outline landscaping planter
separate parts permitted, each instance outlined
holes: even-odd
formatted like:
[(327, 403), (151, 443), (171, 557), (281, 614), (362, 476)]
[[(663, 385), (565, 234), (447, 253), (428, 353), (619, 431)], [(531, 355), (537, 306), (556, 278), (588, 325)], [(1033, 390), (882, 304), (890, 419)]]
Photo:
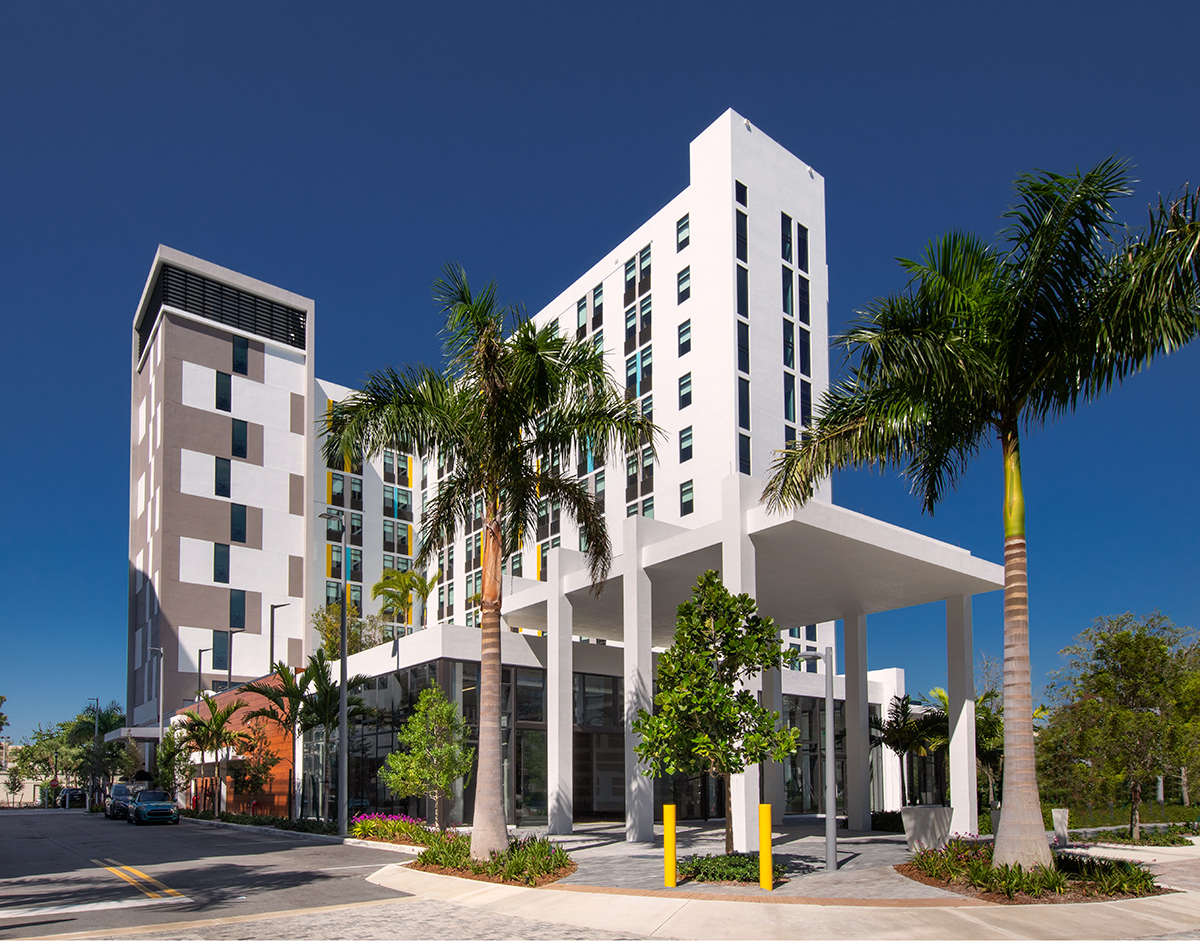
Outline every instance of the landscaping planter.
[(902, 808), (901, 812), (908, 849), (913, 852), (919, 845), (923, 848), (940, 848), (945, 844), (949, 836), (952, 817), (952, 807), (917, 806)]

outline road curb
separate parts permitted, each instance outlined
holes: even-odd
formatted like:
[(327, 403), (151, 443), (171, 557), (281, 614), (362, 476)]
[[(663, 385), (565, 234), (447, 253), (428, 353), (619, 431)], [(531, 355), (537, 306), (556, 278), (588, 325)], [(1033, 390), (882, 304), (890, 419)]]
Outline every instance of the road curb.
[(323, 843), (348, 845), (381, 850), (414, 857), (421, 851), (420, 847), (348, 837), (288, 830), (273, 827), (237, 824), (223, 821), (189, 817), (182, 817), (181, 820), (213, 827), (238, 831), (275, 834), (297, 839), (312, 839)]

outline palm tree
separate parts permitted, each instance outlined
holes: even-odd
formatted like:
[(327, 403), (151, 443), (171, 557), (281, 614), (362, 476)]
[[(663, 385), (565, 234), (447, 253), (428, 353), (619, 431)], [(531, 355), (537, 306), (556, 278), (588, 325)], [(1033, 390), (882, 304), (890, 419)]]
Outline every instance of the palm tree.
[(1025, 515), (1020, 457), (1020, 430), (1039, 426), (1103, 392), (1153, 359), (1190, 341), (1197, 332), (1198, 200), (1194, 192), (1151, 209), (1148, 226), (1131, 233), (1115, 223), (1110, 202), (1131, 192), (1127, 163), (1113, 158), (1082, 174), (1031, 173), (1016, 180), (1017, 204), (1005, 214), (1011, 222), (995, 248), (967, 234), (952, 233), (929, 245), (922, 261), (900, 261), (911, 280), (902, 292), (872, 302), (839, 342), (855, 361), (847, 379), (823, 398), (815, 425), (774, 463), (763, 498), (776, 510), (806, 502), (816, 482), (843, 467), (899, 467), (930, 513), (992, 434), (999, 441), (1004, 470), (1005, 643), (1004, 694), (1005, 808), (995, 846), (995, 863), (1049, 864), (1036, 781), (1030, 676)]
[(428, 597), (433, 591), (441, 577), (440, 570), (429, 578), (413, 569), (402, 571), (392, 569), (384, 571), (381, 577), (372, 587), (372, 599), (384, 598), (384, 610), (394, 610), (399, 612), (401, 622), (407, 621), (412, 604), (412, 595), (416, 594), (420, 598), (422, 605), (422, 623), (424, 623)]
[[(291, 745), (289, 760), (295, 773), (295, 748), (297, 729), (306, 700), (306, 692), (312, 680), (312, 658), (308, 667), (299, 675), (282, 661), (276, 662), (271, 678), (243, 685), (242, 692), (258, 694), (267, 700), (267, 704), (247, 714), (247, 719), (263, 718), (273, 722), (286, 731), (290, 737)], [(293, 819), (298, 816), (299, 809), (293, 795), (289, 795), (289, 805)]]
[[(330, 780), (330, 751), (329, 744), (333, 735), (339, 727), (340, 684), (334, 680), (330, 662), (322, 648), (310, 657), (303, 678), (306, 682), (304, 699), (299, 712), (298, 723), (302, 734), (320, 728), (324, 731), (325, 743), (322, 762), (323, 792), (325, 799), (325, 819), (331, 819), (330, 806), (331, 795)], [(347, 694), (347, 722), (373, 714), (360, 695)], [(347, 685), (348, 691), (366, 684), (370, 678), (360, 673), (348, 678)]]
[(414, 366), (402, 374), (390, 368), (370, 376), (363, 390), (334, 405), (326, 417), (326, 456), (332, 459), (361, 452), (370, 457), (395, 440), (411, 441), (423, 453), (439, 452), (451, 467), (426, 512), (416, 566), (426, 567), (439, 549), (452, 541), (457, 525), (474, 518), (473, 505), (479, 494), (483, 499), (480, 699), (478, 769), (471, 854), (479, 860), (508, 846), (502, 788), (500, 714), (501, 667), (500, 658), (501, 564), (535, 525), (542, 501), (558, 501), (583, 533), (593, 588), (597, 590), (609, 571), (611, 548), (602, 511), (581, 481), (566, 471), (577, 452), (587, 447), (601, 464), (609, 453), (633, 450), (652, 437), (655, 428), (614, 386), (600, 350), (558, 335), (557, 323), (538, 329), (519, 308), (499, 304), (494, 283), (473, 294), (463, 268), (450, 264), (434, 288), (434, 297), (446, 316), (447, 371)]
[(223, 752), (227, 749), (237, 747), (246, 740), (246, 733), (239, 729), (231, 728), (230, 721), (235, 713), (246, 706), (245, 700), (237, 699), (221, 707), (217, 705), (215, 698), (205, 696), (201, 704), (208, 708), (209, 714), (205, 717), (199, 710), (186, 713), (181, 724), (185, 734), (195, 749), (201, 752), (201, 762), (203, 766), (205, 753), (211, 750), (214, 754), (216, 781), (216, 791), (214, 795), (214, 810), (218, 812), (224, 809), (225, 778)]
[(915, 751), (919, 754), (925, 754), (925, 729), (920, 717), (912, 710), (913, 702), (911, 695), (894, 696), (889, 706), (887, 718), (883, 720), (873, 718), (872, 723), (875, 727), (877, 741), (897, 755), (900, 766), (901, 806), (908, 806), (907, 785), (907, 768), (908, 756)]

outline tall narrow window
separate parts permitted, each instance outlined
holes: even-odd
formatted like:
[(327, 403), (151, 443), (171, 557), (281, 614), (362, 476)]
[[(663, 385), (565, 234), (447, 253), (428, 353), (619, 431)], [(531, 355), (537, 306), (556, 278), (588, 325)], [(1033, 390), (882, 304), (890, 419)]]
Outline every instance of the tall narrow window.
[(235, 419), (232, 420), (232, 443), (231, 445), (233, 457), (246, 458), (247, 456), (248, 425), (246, 421)]
[(229, 632), (214, 630), (212, 640), (212, 670), (217, 671), (224, 671), (229, 669)]
[(363, 507), (363, 483), (361, 478), (355, 477), (350, 478), (351, 489), (351, 500), (350, 502), (351, 508), (361, 510)]
[(603, 285), (598, 285), (593, 289), (592, 296), (592, 325), (593, 329), (601, 327), (603, 323)]
[(782, 322), (783, 328), (783, 365), (788, 368), (795, 368), (795, 330), (793, 322), (785, 317)]
[(749, 324), (743, 321), (737, 321), (737, 363), (739, 371), (750, 374), (750, 355)]
[(636, 257), (626, 261), (624, 275), (624, 301), (625, 305), (631, 304), (636, 297)]
[(327, 546), (329, 567), (328, 576), (334, 579), (341, 580), (343, 575), (343, 550), (341, 546)]
[(751, 474), (751, 447), (750, 436), (743, 434), (739, 434), (739, 472), (746, 475)]
[(796, 263), (801, 270), (807, 272), (809, 268), (808, 251), (808, 230), (803, 224), (797, 224)]
[(638, 256), (639, 268), (638, 284), (637, 289), (639, 295), (646, 293), (651, 288), (651, 247), (647, 246), (640, 251)]
[(233, 336), (233, 349), (232, 372), (243, 375), (248, 375), (248, 339), (244, 337)]
[(741, 261), (748, 262), (748, 216), (740, 211), (736, 211), (736, 257)]
[(247, 539), (247, 509), (244, 505), (234, 503), (230, 505), (231, 512), (230, 539), (231, 543), (245, 543)]
[(231, 411), (231, 375), (223, 372), (216, 372), (216, 381), (215, 408), (227, 412)]
[(625, 311), (625, 353), (631, 353), (637, 344), (637, 312), (636, 305)]
[(738, 382), (738, 415), (739, 427), (748, 431), (750, 430), (750, 384), (748, 379), (739, 377)]
[(741, 316), (749, 318), (748, 287), (748, 270), (740, 265), (736, 265), (736, 312)]
[(806, 427), (810, 426), (812, 421), (812, 402), (811, 383), (802, 380), (800, 384), (800, 424)]
[(640, 386), (638, 394), (642, 395), (652, 390), (652, 349), (647, 347), (640, 351), (641, 365)]
[(344, 500), (344, 477), (340, 474), (331, 474), (330, 487), (330, 501), (333, 505), (341, 507), (345, 505)]
[(794, 312), (794, 281), (792, 269), (786, 266), (782, 266), (782, 309), (784, 314), (788, 316), (793, 316)]
[(691, 348), (691, 325), (689, 319), (680, 324), (678, 328), (678, 355), (681, 356), (689, 352)]
[(799, 371), (805, 375), (811, 376), (811, 340), (809, 331), (802, 327), (798, 327), (799, 339)]
[(350, 566), (349, 573), (349, 580), (362, 582), (362, 550), (357, 548), (350, 548), (349, 553)]
[(746, 185), (740, 181), (735, 181), (735, 198), (738, 203), (744, 206), (748, 206), (748, 195)]
[(654, 510), (654, 499), (652, 495), (642, 501), (641, 511), (641, 515), (646, 518), (653, 519), (655, 515)]
[(689, 215), (684, 215), (677, 223), (677, 252), (685, 248), (690, 244), (690, 219)]
[(808, 279), (802, 276), (798, 276), (797, 294), (796, 303), (797, 316), (800, 321), (805, 324), (810, 324), (810, 283)]
[(651, 339), (652, 313), (652, 296), (647, 296), (640, 301), (640, 330), (638, 338), (638, 344), (643, 345)]
[(785, 213), (781, 213), (781, 256), (784, 261), (791, 263), (793, 259), (792, 218)]
[(231, 630), (244, 630), (246, 626), (246, 595), (245, 590), (231, 589), (229, 602), (229, 626)]
[(636, 397), (638, 384), (638, 358), (636, 354), (627, 358), (626, 365), (626, 392), (627, 398), (631, 398)]
[(577, 302), (577, 312), (576, 335), (577, 339), (586, 335), (588, 323), (587, 300), (586, 296)]
[(228, 583), (230, 575), (230, 546), (226, 544), (214, 544), (213, 581), (220, 583)]
[(682, 303), (690, 297), (690, 265), (679, 272), (677, 280), (677, 302)]
[(684, 482), (680, 486), (680, 516), (690, 515), (694, 509), (694, 488), (692, 479)]
[(231, 493), (231, 463), (230, 459), (218, 457), (215, 460), (215, 471), (214, 492), (216, 496), (230, 497)]
[(681, 463), (685, 462), (691, 459), (693, 455), (693, 431), (691, 425), (681, 430), (679, 441), (679, 459)]
[(795, 422), (796, 418), (796, 380), (794, 374), (785, 371), (784, 378), (784, 417), (787, 422)]
[(692, 378), (690, 372), (680, 377), (679, 382), (679, 409), (687, 408), (692, 402)]

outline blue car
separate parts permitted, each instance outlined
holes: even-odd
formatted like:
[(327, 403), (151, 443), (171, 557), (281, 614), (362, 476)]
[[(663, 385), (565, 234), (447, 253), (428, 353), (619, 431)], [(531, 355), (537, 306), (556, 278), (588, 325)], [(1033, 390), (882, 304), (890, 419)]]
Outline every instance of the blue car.
[(167, 792), (158, 790), (141, 790), (127, 806), (127, 822), (138, 825), (145, 823), (160, 822), (169, 822), (177, 825), (180, 819), (178, 806)]

